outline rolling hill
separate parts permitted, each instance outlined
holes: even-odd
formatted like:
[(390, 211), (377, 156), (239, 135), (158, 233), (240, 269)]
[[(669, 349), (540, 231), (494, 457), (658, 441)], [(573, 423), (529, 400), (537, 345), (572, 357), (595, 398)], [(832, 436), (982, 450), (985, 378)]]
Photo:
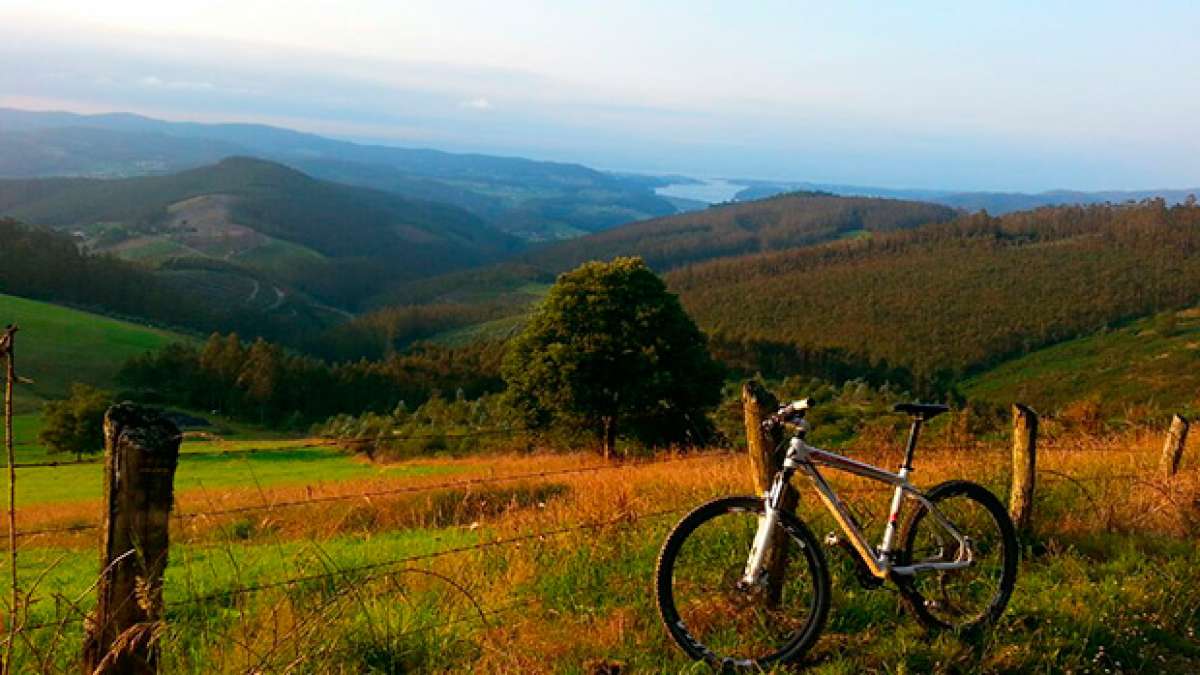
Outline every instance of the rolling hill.
[(265, 125), (169, 122), (125, 113), (94, 115), (0, 109), (0, 177), (89, 176), (132, 176), (167, 172), (206, 164), (228, 155), (250, 155), (280, 162), (320, 178), (388, 191), (408, 198), (444, 202), (464, 208), (498, 228), (529, 240), (553, 240), (598, 230), (631, 221), (676, 212), (669, 202), (655, 195), (648, 181), (600, 172), (578, 164), (352, 143)]
[(1167, 309), (1193, 306), (1200, 298), (1200, 207), (1155, 201), (1136, 205), (1049, 208), (994, 218), (979, 213), (950, 223), (803, 249), (720, 260), (672, 271), (666, 278), (695, 319), (733, 352), (761, 365), (769, 361), (794, 372), (852, 363), (858, 374), (910, 384), (923, 392), (943, 387), (969, 374), (1044, 346)]
[(624, 225), (599, 233), (542, 246), (509, 261), (400, 284), (371, 299), (368, 304), (381, 309), (338, 328), (335, 339), (324, 346), (346, 356), (377, 355), (417, 339), (445, 340), (457, 344), (473, 336), (504, 339), (559, 272), (570, 270), (584, 261), (634, 255), (643, 257), (659, 271), (694, 262), (751, 252), (788, 249), (840, 238), (864, 237), (952, 219), (957, 213), (942, 206), (894, 200), (838, 197), (826, 194), (794, 194), (755, 202), (711, 207), (704, 210)]
[(405, 199), (390, 193), (318, 180), (276, 163), (236, 156), (208, 166), (168, 175), (108, 180), (80, 178), (0, 180), (0, 213), (26, 222), (75, 231), (94, 250), (150, 263), (199, 258), (218, 261), (205, 267), (209, 273), (241, 273), (249, 285), (267, 283), (273, 278), (283, 284), (263, 291), (263, 297), (286, 292), (289, 284), (331, 303), (352, 309), (357, 301), (394, 283), (497, 260), (517, 248), (521, 242), (484, 224), (479, 218), (454, 206)]
[(638, 255), (659, 271), (715, 258), (794, 248), (846, 237), (865, 236), (950, 220), (958, 214), (952, 209), (927, 203), (873, 198), (842, 197), (824, 193), (794, 193), (751, 202), (716, 206), (701, 210), (633, 223), (585, 237), (542, 247), (524, 256), (527, 261), (555, 271), (564, 271), (589, 260)]

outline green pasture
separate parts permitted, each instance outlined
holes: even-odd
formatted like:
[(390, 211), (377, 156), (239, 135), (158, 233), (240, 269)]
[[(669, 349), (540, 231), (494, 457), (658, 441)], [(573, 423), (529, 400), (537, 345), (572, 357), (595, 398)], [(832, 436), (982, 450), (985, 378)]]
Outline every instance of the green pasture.
[(169, 343), (189, 339), (179, 334), (47, 303), (0, 294), (0, 324), (17, 323), (22, 328), (17, 337), (16, 361), (19, 375), (33, 380), (35, 384), (18, 386), (16, 404), (19, 412), (38, 410), (41, 401), (63, 396), (72, 382), (82, 382), (104, 387), (112, 386), (121, 366), (130, 358), (159, 348)]
[[(296, 439), (252, 439), (220, 443), (203, 441), (183, 443), (175, 484), (177, 492), (220, 490), (239, 487), (301, 485), (345, 481), (383, 476), (417, 476), (454, 472), (453, 466), (373, 465), (339, 450), (326, 447), (305, 447), (304, 442)], [(102, 488), (102, 467), (96, 463), (48, 467), (21, 468), (17, 473), (18, 504), (23, 507), (38, 504), (99, 499)], [(18, 446), (18, 462), (72, 461), (74, 456), (48, 455), (39, 446)], [(16, 418), (30, 432), (39, 421), (33, 415)]]

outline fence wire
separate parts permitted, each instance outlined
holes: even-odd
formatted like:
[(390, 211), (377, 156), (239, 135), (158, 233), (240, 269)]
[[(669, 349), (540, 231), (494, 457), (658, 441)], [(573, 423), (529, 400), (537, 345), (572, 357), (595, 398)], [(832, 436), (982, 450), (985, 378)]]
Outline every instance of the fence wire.
[[(633, 469), (717, 458), (722, 455), (711, 453), (698, 454), (646, 461), (576, 467), (442, 482), (424, 485), (414, 485), (337, 495), (327, 495), (255, 505), (198, 511), (190, 511), (172, 514), (173, 518), (184, 521), (274, 510), (278, 508), (293, 508), (311, 505), (353, 501), (445, 490), (474, 488), (497, 484), (563, 476), (589, 474), (605, 471)], [(88, 523), (28, 530), (17, 530), (17, 537), (24, 537), (63, 533), (74, 533), (100, 529), (101, 525)], [(6, 531), (0, 533), (7, 535)]]

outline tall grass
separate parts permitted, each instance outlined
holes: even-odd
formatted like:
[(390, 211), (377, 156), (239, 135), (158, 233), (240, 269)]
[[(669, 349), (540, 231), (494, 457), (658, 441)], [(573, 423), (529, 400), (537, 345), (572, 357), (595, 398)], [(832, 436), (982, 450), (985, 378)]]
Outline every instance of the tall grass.
[[(633, 672), (703, 672), (669, 642), (654, 609), (650, 580), (658, 547), (679, 513), (713, 496), (750, 490), (748, 463), (740, 453), (713, 452), (667, 463), (614, 465), (592, 472), (325, 503), (173, 523), (173, 547), (167, 582), (167, 620), (161, 643), (168, 672), (564, 672), (589, 673), (619, 666)], [(1193, 539), (1200, 485), (1190, 453), (1182, 475), (1170, 482), (1157, 477), (1158, 435), (1134, 432), (1100, 439), (1051, 434), (1042, 448), (1034, 539), (1027, 544), (1011, 609), (990, 636), (972, 641), (925, 633), (900, 612), (895, 593), (860, 589), (849, 561), (839, 550), (827, 550), (834, 575), (834, 602), (829, 627), (806, 664), (816, 673), (1107, 672), (1190, 673), (1200, 669), (1200, 553)], [(33, 590), (31, 619), (67, 618), (62, 627), (29, 634), (18, 650), (29, 671), (71, 671), (95, 566), (91, 534), (33, 539), (23, 554), (22, 577)], [(1008, 481), (1008, 456), (1003, 445), (982, 443), (969, 450), (946, 448), (918, 452), (916, 482), (928, 486), (948, 478), (969, 477), (1004, 495)], [(487, 478), (602, 464), (592, 456), (553, 454), (422, 460), (404, 466), (444, 468), (453, 478)], [(877, 537), (888, 496), (860, 479), (829, 476)], [(305, 495), (302, 486), (266, 485), (211, 491), (212, 502), (222, 505), (265, 503)], [(352, 493), (374, 485), (435, 485), (446, 476), (414, 472), (357, 483), (322, 484), (317, 494)], [(819, 535), (834, 526), (803, 489), (800, 513)], [(856, 457), (888, 466), (899, 462), (899, 450), (859, 446)], [(463, 549), (448, 555), (362, 569), (366, 566), (448, 550)], [(511, 544), (474, 548), (475, 544), (511, 539)], [(189, 509), (203, 505), (184, 494)], [(271, 587), (243, 594), (238, 588)]]

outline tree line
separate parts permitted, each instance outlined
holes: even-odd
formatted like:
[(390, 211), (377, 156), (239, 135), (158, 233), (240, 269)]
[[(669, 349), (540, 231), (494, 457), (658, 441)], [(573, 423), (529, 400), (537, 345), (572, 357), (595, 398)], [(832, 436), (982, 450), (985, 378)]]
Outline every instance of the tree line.
[(341, 413), (388, 412), (400, 405), (419, 406), (439, 392), (475, 398), (502, 388), (498, 367), (503, 353), (497, 345), (480, 344), (454, 349), (425, 344), (384, 359), (332, 363), (291, 351), (261, 338), (247, 343), (236, 334), (213, 334), (200, 346), (178, 343), (133, 359), (123, 366), (118, 379), (132, 396), (151, 403), (169, 404), (224, 414), (233, 418), (278, 427), (299, 429)]

